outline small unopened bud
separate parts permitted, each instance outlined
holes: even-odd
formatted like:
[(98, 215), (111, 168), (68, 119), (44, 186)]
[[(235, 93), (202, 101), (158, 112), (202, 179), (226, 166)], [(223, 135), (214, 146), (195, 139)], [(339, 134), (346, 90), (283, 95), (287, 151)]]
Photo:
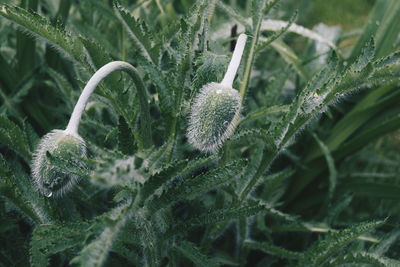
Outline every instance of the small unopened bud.
[[(69, 172), (63, 170), (51, 163), (48, 157), (48, 153), (58, 159), (71, 162), (71, 155), (77, 158), (82, 158), (86, 157), (86, 148), (84, 140), (79, 135), (62, 130), (53, 130), (42, 138), (34, 155), (32, 163), (32, 175), (35, 184), (38, 190), (47, 197), (56, 196), (60, 196), (72, 188), (72, 187), (79, 179), (78, 175), (69, 173)], [(76, 159), (72, 159), (73, 164), (83, 167), (85, 164)]]
[(202, 151), (209, 152), (215, 152), (233, 133), (239, 121), (242, 101), (239, 92), (232, 87), (235, 76), (240, 63), (246, 41), (247, 35), (241, 34), (238, 39), (232, 58), (229, 64), (228, 69), (221, 83), (209, 83), (203, 86), (198, 94), (195, 98), (190, 111), (188, 125), (187, 136), (190, 144)]
[(201, 151), (214, 152), (221, 146), (226, 139), (232, 135), (238, 121), (240, 114), (240, 110), (241, 104), (239, 92), (236, 90), (222, 85), (218, 83), (209, 83), (203, 87), (197, 96), (192, 106), (189, 118), (189, 123), (187, 135), (190, 143), (195, 147)]
[[(79, 136), (78, 131), (80, 120), (90, 97), (99, 83), (106, 77), (113, 72), (119, 70), (127, 71), (136, 83), (137, 88), (143, 113), (148, 116), (148, 108), (145, 88), (136, 69), (128, 63), (121, 61), (114, 61), (105, 65), (96, 72), (90, 79), (83, 90), (75, 106), (67, 127), (65, 130), (54, 130), (43, 137), (39, 144), (32, 161), (31, 171), (32, 177), (36, 186), (39, 191), (48, 197), (55, 196), (60, 196), (72, 188), (79, 178), (77, 175), (52, 164), (49, 156), (71, 163), (77, 167), (83, 167), (86, 165), (79, 159), (86, 158), (86, 146), (84, 140)], [(146, 144), (151, 143), (151, 138), (148, 138)], [(151, 132), (148, 128), (146, 132)]]

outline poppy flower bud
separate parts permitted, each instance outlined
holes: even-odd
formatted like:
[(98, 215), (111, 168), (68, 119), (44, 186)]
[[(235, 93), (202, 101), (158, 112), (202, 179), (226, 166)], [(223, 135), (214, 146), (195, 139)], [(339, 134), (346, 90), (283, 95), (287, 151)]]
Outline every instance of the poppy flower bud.
[(241, 34), (238, 39), (232, 58), (229, 64), (228, 69), (221, 83), (209, 83), (203, 86), (195, 98), (190, 111), (188, 123), (187, 136), (190, 144), (202, 151), (207, 152), (215, 152), (233, 133), (238, 123), (240, 117), (241, 103), (241, 98), (239, 92), (232, 87), (235, 76), (241, 60), (247, 37), (245, 34)]
[[(34, 182), (38, 190), (47, 197), (56, 196), (60, 196), (69, 190), (78, 181), (79, 177), (75, 174), (68, 173), (51, 163), (47, 153), (61, 160), (66, 160), (70, 161), (71, 155), (77, 158), (82, 158), (86, 157), (86, 146), (84, 140), (79, 135), (68, 132), (64, 130), (53, 130), (42, 138), (35, 153), (33, 158), (31, 171)], [(73, 164), (83, 167), (84, 163), (74, 160)]]
[(66, 130), (54, 130), (43, 137), (38, 146), (33, 158), (31, 169), (32, 177), (36, 186), (39, 191), (48, 197), (55, 196), (60, 196), (71, 188), (78, 180), (78, 175), (65, 171), (54, 165), (50, 161), (49, 155), (59, 159), (71, 162), (79, 167), (83, 167), (84, 163), (74, 158), (86, 158), (86, 148), (85, 141), (79, 136), (78, 131), (81, 118), (90, 97), (100, 82), (112, 72), (120, 70), (127, 72), (135, 80), (141, 102), (141, 107), (144, 113), (148, 114), (147, 100), (145, 98), (146, 94), (144, 86), (136, 69), (128, 63), (121, 61), (114, 61), (105, 65), (101, 68), (92, 76), (83, 90), (75, 106), (68, 124)]

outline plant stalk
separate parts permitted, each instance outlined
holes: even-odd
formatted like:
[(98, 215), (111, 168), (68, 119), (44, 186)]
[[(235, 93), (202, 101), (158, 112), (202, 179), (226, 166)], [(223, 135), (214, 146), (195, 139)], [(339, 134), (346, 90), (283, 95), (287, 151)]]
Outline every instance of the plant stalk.
[(144, 148), (151, 146), (151, 138), (150, 117), (148, 104), (144, 85), (136, 69), (130, 64), (126, 62), (122, 61), (114, 61), (107, 64), (102, 67), (92, 76), (83, 90), (73, 111), (67, 127), (65, 131), (68, 133), (77, 135), (80, 122), (83, 113), (90, 97), (100, 82), (106, 77), (110, 74), (115, 71), (120, 70), (127, 72), (131, 77), (134, 81), (137, 89), (140, 102), (142, 115), (141, 120), (141, 136)]
[(240, 64), (244, 49), (246, 44), (247, 37), (248, 36), (244, 34), (240, 34), (237, 41), (233, 54), (226, 73), (223, 79), (220, 84), (226, 87), (232, 88), (233, 82)]

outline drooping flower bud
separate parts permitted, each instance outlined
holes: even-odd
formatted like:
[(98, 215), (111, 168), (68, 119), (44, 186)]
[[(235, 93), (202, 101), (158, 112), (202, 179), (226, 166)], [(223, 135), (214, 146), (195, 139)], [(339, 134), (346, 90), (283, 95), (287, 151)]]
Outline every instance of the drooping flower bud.
[(31, 171), (34, 182), (38, 190), (47, 197), (56, 196), (60, 196), (72, 188), (72, 187), (79, 179), (78, 175), (67, 172), (63, 170), (51, 163), (47, 153), (61, 160), (71, 161), (82, 168), (85, 164), (76, 159), (71, 159), (71, 155), (77, 158), (86, 158), (86, 148), (84, 140), (79, 135), (62, 130), (53, 130), (42, 138), (35, 153), (33, 158)]
[(241, 103), (241, 98), (239, 92), (232, 87), (235, 76), (240, 63), (247, 37), (245, 34), (241, 34), (238, 39), (232, 58), (229, 64), (228, 69), (221, 83), (209, 83), (203, 86), (198, 94), (195, 98), (190, 111), (188, 122), (187, 136), (190, 144), (202, 151), (207, 152), (215, 152), (233, 133), (238, 123), (240, 117)]
[[(138, 93), (144, 118), (148, 118), (149, 114), (145, 88), (141, 79), (137, 71), (131, 64), (121, 61), (114, 61), (105, 65), (101, 68), (92, 76), (83, 90), (74, 108), (66, 130), (54, 130), (43, 137), (39, 144), (32, 161), (31, 171), (32, 177), (36, 186), (39, 191), (48, 197), (55, 196), (59, 196), (66, 192), (76, 183), (79, 178), (76, 174), (66, 171), (52, 164), (48, 156), (52, 156), (61, 160), (64, 160), (81, 168), (85, 164), (77, 159), (86, 157), (86, 146), (84, 140), (79, 136), (78, 131), (81, 118), (90, 97), (100, 82), (112, 72), (120, 70), (127, 72), (134, 80)], [(141, 137), (147, 146), (151, 145), (151, 131), (147, 125), (142, 128), (147, 129), (143, 133), (150, 133), (146, 136)], [(143, 124), (150, 124), (147, 120)]]

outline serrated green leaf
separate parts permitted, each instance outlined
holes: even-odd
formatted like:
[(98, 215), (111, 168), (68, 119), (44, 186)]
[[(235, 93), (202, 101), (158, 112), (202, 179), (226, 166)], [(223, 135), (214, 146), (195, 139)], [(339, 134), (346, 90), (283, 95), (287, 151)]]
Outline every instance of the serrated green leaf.
[(202, 266), (219, 266), (215, 261), (209, 258), (201, 252), (199, 248), (194, 244), (191, 242), (185, 241), (175, 245), (175, 250), (191, 261), (197, 266), (201, 267)]
[(0, 155), (0, 190), (1, 196), (5, 198), (13, 207), (29, 220), (37, 224), (44, 223), (49, 223), (53, 220), (49, 207), (42, 197), (34, 188), (31, 181), (27, 175), (22, 172), (20, 163), (15, 162), (11, 165), (5, 161), (2, 155)]
[(260, 250), (268, 254), (272, 255), (277, 256), (284, 259), (299, 259), (302, 257), (302, 253), (290, 251), (285, 249), (278, 246), (277, 246), (263, 242), (245, 241), (244, 246), (250, 249)]
[(369, 42), (363, 47), (359, 56), (356, 60), (350, 67), (351, 70), (354, 71), (360, 71), (364, 69), (373, 59), (375, 54), (375, 47), (374, 40), (371, 38)]
[[(293, 24), (297, 17), (297, 12), (295, 12), (286, 24), (281, 27), (282, 28), (276, 31), (270, 36), (265, 40), (259, 44), (257, 48), (257, 52), (261, 51), (274, 41), (284, 35), (290, 28)], [(267, 23), (264, 23), (264, 25), (261, 25), (261, 30), (265, 30), (265, 24)]]
[(377, 221), (373, 222), (365, 222), (346, 229), (329, 234), (325, 239), (317, 243), (304, 254), (304, 258), (302, 261), (302, 265), (309, 264), (308, 266), (320, 266), (326, 262), (334, 253), (339, 251), (345, 247), (349, 243), (355, 239), (362, 234), (369, 232), (378, 227), (384, 224), (385, 221)]
[[(83, 36), (79, 36), (78, 40), (83, 44), (83, 46), (87, 52), (86, 56), (88, 61), (90, 64), (93, 70), (95, 70), (112, 61), (112, 59), (110, 55), (106, 52), (104, 48), (99, 45), (99, 44), (92, 40), (84, 37)], [(114, 80), (116, 80), (115, 78), (114, 76)]]
[(149, 197), (160, 187), (170, 181), (178, 175), (181, 177), (185, 177), (186, 175), (190, 174), (197, 169), (201, 167), (215, 159), (215, 155), (210, 157), (198, 158), (191, 160), (182, 160), (174, 162), (165, 166), (158, 172), (153, 175), (146, 181), (141, 189), (141, 197), (142, 201), (146, 200)]
[(0, 116), (0, 142), (4, 145), (6, 145), (9, 149), (13, 151), (23, 158), (29, 165), (31, 156), (30, 146), (26, 135), (19, 126), (18, 126), (12, 121), (5, 116)]
[(311, 79), (306, 86), (292, 103), (289, 110), (285, 115), (284, 119), (276, 126), (274, 136), (276, 136), (275, 144), (279, 147), (284, 147), (291, 141), (292, 137), (296, 135), (296, 133), (304, 127), (304, 125), (319, 114), (325, 111), (324, 108), (324, 102), (331, 93), (332, 95), (332, 85), (327, 86), (336, 76), (335, 70), (338, 65), (338, 61), (336, 55), (332, 54), (329, 64)]
[(269, 115), (274, 114), (284, 113), (289, 111), (289, 105), (284, 105), (280, 106), (265, 106), (258, 109), (250, 113), (245, 117), (242, 119), (240, 123), (248, 122), (249, 121), (253, 120), (260, 119)]
[(104, 265), (107, 259), (107, 256), (113, 245), (113, 242), (117, 237), (121, 230), (125, 225), (131, 214), (130, 208), (131, 204), (131, 200), (129, 200), (115, 208), (107, 215), (108, 223), (97, 238), (84, 247), (80, 252), (79, 255), (73, 258), (70, 263), (73, 264), (78, 264), (82, 266), (99, 267)]
[(200, 194), (205, 193), (220, 186), (233, 179), (237, 175), (241, 172), (244, 166), (244, 161), (236, 161), (226, 166), (217, 168), (207, 172), (204, 174), (191, 178), (187, 178), (182, 181), (177, 181), (170, 186), (163, 189), (162, 193), (158, 197), (154, 197), (146, 203), (151, 207), (152, 210), (156, 210), (182, 200), (192, 198)]
[(270, 132), (265, 130), (259, 129), (250, 129), (246, 130), (243, 130), (235, 134), (230, 140), (233, 142), (247, 142), (250, 140), (255, 140), (253, 139), (260, 140), (265, 145), (267, 149), (269, 149), (273, 150), (275, 147), (274, 141), (271, 136)]
[(259, 214), (267, 214), (284, 220), (288, 220), (292, 222), (296, 220), (294, 218), (283, 213), (270, 207), (269, 205), (261, 203), (255, 203), (237, 207), (229, 207), (218, 209), (214, 209), (208, 210), (183, 221), (178, 222), (169, 229), (165, 235), (165, 239), (175, 234), (184, 232), (189, 230), (195, 227), (223, 222), (227, 222), (231, 220), (241, 218), (245, 218)]
[(82, 63), (82, 58), (83, 52), (82, 45), (79, 41), (75, 40), (68, 34), (64, 31), (58, 28), (53, 27), (48, 20), (34, 12), (29, 12), (22, 8), (3, 5), (0, 10), (0, 15), (10, 20), (20, 26), (21, 29), (41, 40), (45, 41), (58, 51), (64, 56), (76, 62)]
[(374, 63), (374, 67), (378, 69), (384, 68), (388, 68), (394, 66), (400, 65), (400, 52), (396, 52), (384, 58), (380, 59), (375, 62)]
[(250, 27), (250, 25), (246, 18), (239, 13), (239, 11), (221, 1), (218, 1), (217, 3), (217, 7), (234, 19), (243, 25), (247, 27)]
[(120, 21), (132, 39), (144, 58), (153, 64), (158, 62), (159, 52), (157, 50), (157, 46), (152, 46), (151, 41), (152, 37), (149, 33), (145, 31), (145, 25), (141, 22), (132, 17), (117, 1), (114, 1), (114, 9), (117, 16)]
[(72, 223), (57, 224), (53, 225), (47, 224), (40, 225), (34, 229), (30, 243), (30, 262), (32, 266), (38, 267), (49, 266), (49, 257), (53, 255), (64, 251), (71, 248), (78, 247), (83, 243), (85, 235), (87, 235), (91, 225), (89, 222), (76, 222)]
[(360, 253), (349, 253), (343, 256), (337, 258), (327, 264), (326, 266), (337, 266), (353, 264), (361, 265), (365, 265), (365, 264), (373, 266), (388, 267), (395, 267), (400, 265), (400, 261), (399, 261), (382, 256), (372, 254), (363, 252), (358, 252)]

